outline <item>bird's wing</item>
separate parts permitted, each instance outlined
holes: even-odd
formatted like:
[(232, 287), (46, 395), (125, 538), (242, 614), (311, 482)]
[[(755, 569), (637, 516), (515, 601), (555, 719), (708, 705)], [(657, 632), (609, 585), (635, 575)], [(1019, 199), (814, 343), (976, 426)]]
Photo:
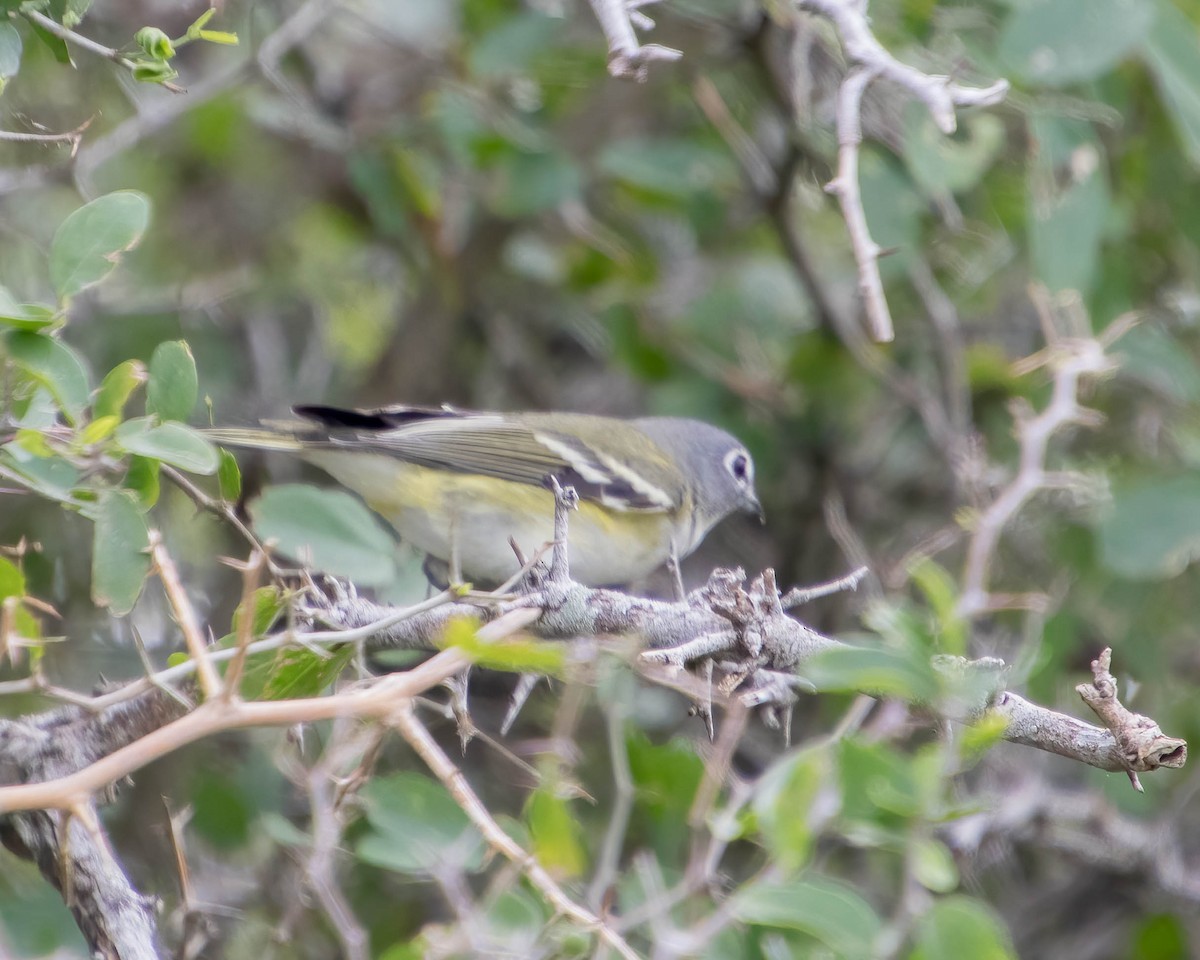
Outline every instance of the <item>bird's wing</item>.
[[(326, 407), (307, 406), (294, 408), (296, 413), (321, 426), (302, 439), (305, 445), (334, 449), (343, 448), (390, 455), (419, 466), (494, 477), (522, 484), (545, 486), (552, 475), (563, 486), (573, 486), (580, 497), (620, 511), (667, 512), (679, 507), (678, 497), (594, 449), (578, 437), (554, 431), (534, 419), (527, 423), (496, 414), (464, 412), (447, 408), (388, 407), (370, 411), (344, 410)], [(632, 431), (642, 444), (649, 442), (636, 428), (617, 421), (611, 429)]]

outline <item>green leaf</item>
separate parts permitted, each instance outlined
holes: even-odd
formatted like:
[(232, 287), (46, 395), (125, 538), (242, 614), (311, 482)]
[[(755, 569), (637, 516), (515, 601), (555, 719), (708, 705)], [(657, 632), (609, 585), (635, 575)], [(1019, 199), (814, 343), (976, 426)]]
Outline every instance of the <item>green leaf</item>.
[(927, 206), (926, 201), (914, 188), (907, 174), (891, 156), (878, 149), (868, 147), (860, 154), (860, 187), (863, 205), (872, 237), (882, 249), (895, 252), (880, 261), (880, 269), (886, 274), (892, 271), (903, 271), (907, 260), (918, 247), (921, 219)]
[(0, 79), (5, 80), (18, 74), (23, 47), (20, 34), (9, 21), (0, 21)]
[(846, 645), (819, 653), (804, 664), (804, 676), (821, 691), (864, 692), (901, 699), (911, 703), (926, 703), (932, 701), (939, 689), (936, 677), (927, 661), (912, 652), (887, 648), (872, 648)]
[[(263, 636), (277, 621), (286, 608), (286, 599), (284, 594), (275, 586), (259, 587), (251, 596), (251, 612), (252, 618), (251, 631), (255, 639)], [(245, 613), (244, 605), (240, 603), (232, 618), (233, 635), (229, 638), (229, 644), (233, 643), (240, 628), (240, 622)]]
[(1157, 478), (1117, 491), (1106, 514), (1099, 522), (1097, 531), (1101, 563), (1111, 571), (1121, 576), (1137, 580), (1163, 579), (1177, 575), (1200, 554), (1200, 477), (1190, 474), (1166, 479)]
[[(1109, 191), (1103, 168), (1104, 161), (1098, 144), (1087, 144), (1076, 148), (1072, 166), (1072, 181), (1061, 190), (1047, 182), (1036, 183), (1029, 193), (1028, 221), (1029, 225), (1030, 257), (1038, 276), (1053, 293), (1071, 288), (1084, 294), (1090, 290), (1096, 273), (1103, 230), (1110, 208)], [(1050, 177), (1041, 177), (1040, 181), (1049, 181)]]
[(448, 622), (439, 643), (442, 648), (454, 646), (462, 649), (474, 663), (493, 670), (561, 676), (565, 668), (565, 652), (562, 644), (517, 637), (509, 637), (496, 642), (481, 641), (478, 636), (479, 623), (469, 618), (454, 618)]
[(1157, 392), (1161, 396), (1180, 404), (1200, 403), (1200, 366), (1191, 351), (1180, 349), (1179, 339), (1165, 330), (1150, 323), (1143, 323), (1122, 336), (1116, 348), (1120, 368), (1119, 375), (1122, 379), (1131, 379), (1137, 382), (1139, 388)]
[(92, 406), (93, 417), (97, 419), (110, 416), (121, 417), (127, 402), (137, 387), (147, 379), (146, 369), (140, 361), (128, 360), (114, 367), (103, 379)]
[(0, 555), (0, 601), (13, 597), (21, 598), (25, 596), (26, 589), (25, 578), (19, 567), (12, 561)]
[(839, 953), (848, 957), (865, 957), (871, 954), (871, 946), (881, 926), (879, 919), (869, 904), (849, 886), (818, 877), (788, 882), (760, 882), (747, 884), (732, 897), (730, 903), (733, 914), (738, 920), (752, 925), (802, 931)]
[(173, 58), (175, 54), (175, 49), (168, 35), (159, 28), (147, 26), (139, 29), (135, 35), (135, 41), (147, 55), (158, 61), (167, 61)]
[(46, 46), (59, 63), (73, 65), (69, 48), (65, 41), (56, 35), (51, 33), (37, 23), (29, 21), (31, 27), (36, 35)]
[[(276, 675), (290, 673), (295, 676), (298, 668), (293, 669), (293, 665), (300, 662), (287, 655), (296, 651), (281, 650), (249, 655), (240, 684), (240, 694), (247, 699), (261, 699)], [(263, 637), (279, 618), (286, 607), (286, 598), (282, 591), (272, 585), (255, 590), (250, 601), (251, 629), (252, 642)], [(245, 604), (239, 604), (232, 618), (232, 632), (221, 639), (219, 645), (224, 648), (234, 647), (239, 641), (241, 619), (246, 615)], [(275, 690), (285, 689), (289, 682), (285, 680), (276, 685)], [(315, 657), (310, 650), (299, 651)], [(223, 669), (229, 665), (226, 660)]]
[(478, 78), (486, 79), (527, 74), (532, 61), (545, 53), (563, 27), (563, 19), (532, 11), (509, 17), (470, 46), (467, 62), (470, 72)]
[(248, 699), (277, 700), (317, 696), (329, 687), (341, 674), (354, 656), (353, 644), (344, 644), (324, 654), (310, 649), (289, 649), (254, 658), (247, 666), (242, 686), (242, 695)]
[(1194, 953), (1188, 948), (1191, 938), (1184, 921), (1178, 916), (1163, 912), (1155, 912), (1139, 919), (1128, 956), (1133, 960), (1188, 960)]
[(129, 458), (129, 466), (122, 486), (135, 495), (142, 510), (147, 511), (157, 503), (160, 492), (160, 460), (134, 455)]
[(78, 502), (73, 494), (80, 478), (79, 470), (57, 456), (43, 456), (25, 449), (21, 442), (8, 443), (3, 448), (5, 462), (8, 467), (20, 474), (28, 488), (50, 499), (77, 506)]
[(492, 193), (492, 206), (500, 216), (515, 218), (530, 216), (555, 208), (566, 201), (578, 197), (582, 188), (582, 175), (576, 164), (565, 154), (553, 152), (535, 153), (514, 150), (505, 153), (497, 167), (497, 176)]
[(814, 836), (809, 824), (809, 813), (820, 791), (830, 780), (830, 753), (826, 750), (804, 750), (777, 761), (762, 777), (753, 797), (753, 809), (767, 849), (784, 870), (797, 870), (806, 864), (811, 854)]
[(1010, 960), (1015, 957), (1008, 934), (1001, 920), (981, 901), (965, 896), (954, 896), (937, 900), (931, 909), (921, 917), (918, 923), (914, 949), (910, 960), (961, 960), (966, 957), (975, 960)]
[(116, 433), (117, 442), (128, 452), (162, 461), (191, 473), (210, 474), (217, 470), (218, 460), (216, 448), (196, 430), (176, 422), (171, 422), (151, 427), (152, 418), (138, 418), (123, 423)]
[(159, 344), (150, 360), (147, 387), (147, 413), (155, 415), (162, 421), (172, 420), (185, 421), (194, 409), (198, 395), (198, 379), (194, 358), (187, 343), (183, 341), (170, 341)]
[(697, 191), (731, 187), (738, 183), (738, 173), (727, 152), (718, 150), (690, 139), (646, 138), (632, 138), (613, 141), (600, 153), (597, 163), (601, 172), (628, 185), (670, 197), (683, 198)]
[(41, 304), (18, 304), (6, 288), (0, 286), (0, 325), (28, 331), (38, 331), (57, 323), (62, 319), (62, 315), (51, 307)]
[(108, 438), (115, 430), (121, 421), (115, 416), (106, 416), (93, 419), (78, 434), (77, 441), (85, 446), (99, 443)]
[(8, 357), (26, 374), (46, 388), (55, 399), (66, 419), (73, 425), (79, 421), (89, 401), (90, 391), (87, 373), (80, 357), (74, 350), (53, 337), (17, 329), (4, 335), (3, 344)]
[(282, 552), (326, 572), (346, 577), (357, 583), (376, 585), (391, 582), (395, 576), (395, 543), (376, 518), (357, 500), (345, 492), (296, 484), (270, 487), (249, 507), (258, 531), (263, 538), (276, 540)]
[(147, 229), (150, 213), (150, 200), (138, 191), (122, 190), (99, 197), (70, 214), (59, 228), (52, 242), (50, 256), (50, 275), (60, 299), (66, 300), (107, 277), (116, 266), (122, 254), (136, 246)]
[(50, 0), (49, 7), (47, 11), (48, 15), (68, 28), (74, 28), (81, 22), (91, 6), (93, 0)]
[(550, 871), (560, 877), (579, 877), (587, 867), (587, 856), (581, 839), (579, 823), (572, 815), (568, 801), (555, 792), (552, 785), (543, 784), (531, 794), (526, 805), (525, 815), (530, 828), (534, 852), (539, 862)]
[(1143, 46), (1142, 55), (1154, 78), (1165, 106), (1191, 162), (1200, 165), (1200, 46), (1196, 43), (1196, 27), (1175, 5), (1165, 0), (1158, 0), (1153, 4), (1155, 22)]
[(999, 56), (1014, 71), (1029, 81), (1050, 86), (1058, 86), (1095, 79), (1111, 70), (1145, 38), (1154, 21), (1154, 7), (1143, 0), (1087, 0), (1086, 4), (1073, 0), (1031, 0), (1015, 7), (1002, 28), (998, 43)]
[(940, 841), (933, 838), (924, 838), (914, 842), (912, 853), (912, 868), (915, 879), (925, 888), (937, 893), (947, 893), (955, 889), (959, 882), (959, 876), (952, 852)]
[(235, 456), (223, 448), (218, 448), (218, 454), (219, 460), (217, 472), (219, 494), (222, 500), (231, 503), (235, 503), (241, 498), (242, 483), (239, 465)]
[(443, 786), (427, 777), (414, 773), (403, 773), (388, 777), (374, 779), (361, 791), (370, 830), (358, 842), (356, 853), (361, 860), (388, 869), (406, 873), (425, 874), (449, 868), (477, 871), (482, 865), (485, 846), (482, 837)]
[(198, 34), (198, 38), (204, 41), (224, 45), (238, 45), (239, 39), (236, 33), (224, 31), (201, 30)]
[(169, 63), (157, 60), (141, 61), (136, 63), (131, 72), (134, 79), (140, 82), (153, 83), (166, 83), (178, 77), (178, 73)]
[(951, 654), (962, 655), (966, 654), (967, 634), (966, 624), (958, 614), (958, 592), (956, 583), (947, 570), (929, 557), (925, 556), (911, 565), (908, 572), (913, 581), (925, 596), (937, 623), (943, 651)]
[(10, 601), (14, 628), (17, 635), (25, 641), (33, 641), (41, 638), (41, 631), (38, 621), (20, 600), (26, 596), (26, 581), (21, 569), (12, 561), (4, 557), (0, 557), (0, 607), (4, 606), (4, 601)]
[(133, 494), (122, 491), (108, 490), (101, 494), (97, 508), (92, 561), (92, 599), (98, 606), (108, 607), (114, 615), (122, 616), (132, 611), (150, 567), (148, 527)]
[(843, 800), (843, 816), (848, 821), (857, 821), (890, 827), (900, 818), (914, 818), (926, 813), (919, 776), (913, 759), (888, 747), (864, 742), (854, 738), (847, 738), (838, 745), (838, 769)]
[(975, 187), (996, 160), (1005, 144), (1005, 132), (1002, 120), (990, 113), (967, 114), (963, 116), (958, 133), (950, 137), (940, 131), (924, 105), (912, 101), (905, 109), (904, 159), (910, 176), (927, 197), (941, 197), (948, 193), (963, 193)]

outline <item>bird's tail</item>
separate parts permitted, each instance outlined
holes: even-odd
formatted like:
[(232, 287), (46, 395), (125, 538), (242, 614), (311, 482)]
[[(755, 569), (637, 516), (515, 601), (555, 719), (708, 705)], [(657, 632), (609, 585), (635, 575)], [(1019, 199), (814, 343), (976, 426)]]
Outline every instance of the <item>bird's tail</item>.
[(209, 428), (202, 431), (208, 439), (219, 445), (260, 449), (273, 451), (296, 452), (304, 449), (309, 445), (302, 436), (303, 424), (268, 425), (264, 428), (245, 428), (225, 427)]

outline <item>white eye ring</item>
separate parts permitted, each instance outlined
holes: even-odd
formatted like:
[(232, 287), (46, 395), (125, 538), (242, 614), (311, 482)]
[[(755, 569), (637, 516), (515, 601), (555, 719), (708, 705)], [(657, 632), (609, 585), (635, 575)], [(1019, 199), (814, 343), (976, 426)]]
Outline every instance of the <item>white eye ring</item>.
[(725, 466), (740, 486), (747, 486), (753, 483), (753, 464), (747, 452), (741, 449), (730, 451), (725, 458)]

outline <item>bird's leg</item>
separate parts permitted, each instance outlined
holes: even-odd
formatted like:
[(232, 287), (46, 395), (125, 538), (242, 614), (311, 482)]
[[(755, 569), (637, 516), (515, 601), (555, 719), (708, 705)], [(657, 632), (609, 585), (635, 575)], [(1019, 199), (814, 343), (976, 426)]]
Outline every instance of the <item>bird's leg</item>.
[(428, 582), (427, 599), (434, 592), (438, 592), (448, 589), (451, 581), (449, 568), (446, 561), (427, 553), (422, 565), (422, 570)]
[(451, 586), (459, 586), (464, 582), (462, 575), (460, 548), (458, 537), (458, 515), (453, 513), (450, 523), (449, 538), (450, 542), (449, 575)]
[(675, 538), (671, 537), (669, 555), (667, 561), (667, 569), (671, 573), (676, 602), (682, 602), (687, 598), (682, 578), (680, 561)]
[(547, 475), (546, 484), (553, 494), (555, 501), (554, 524), (554, 548), (551, 556), (550, 573), (550, 580), (555, 583), (568, 583), (570, 578), (568, 547), (568, 526), (567, 511), (579, 508), (579, 495), (573, 486), (562, 487), (555, 475)]

